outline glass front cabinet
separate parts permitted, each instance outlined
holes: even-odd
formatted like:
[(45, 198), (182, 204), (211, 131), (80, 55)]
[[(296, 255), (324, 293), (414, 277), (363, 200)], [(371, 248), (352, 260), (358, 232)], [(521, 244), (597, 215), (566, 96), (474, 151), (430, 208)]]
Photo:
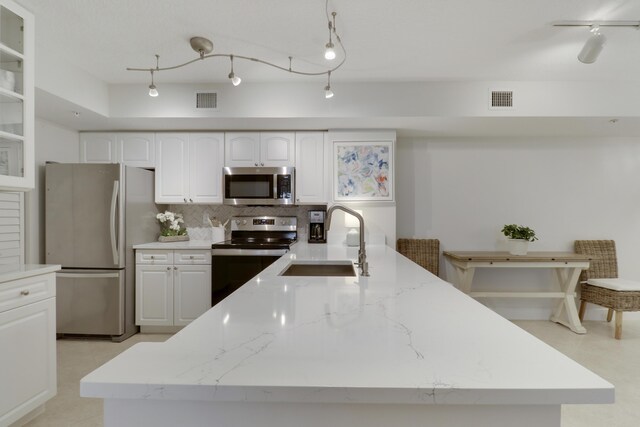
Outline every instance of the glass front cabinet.
[(0, 190), (11, 190), (26, 191), (34, 188), (34, 28), (34, 20), (32, 14), (11, 0), (0, 0)]

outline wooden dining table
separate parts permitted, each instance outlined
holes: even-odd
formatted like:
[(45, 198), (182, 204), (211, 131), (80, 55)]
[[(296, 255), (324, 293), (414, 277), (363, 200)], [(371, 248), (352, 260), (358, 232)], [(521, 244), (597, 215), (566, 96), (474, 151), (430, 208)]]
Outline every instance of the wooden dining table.
[[(444, 251), (444, 257), (452, 265), (456, 274), (456, 286), (463, 292), (475, 298), (547, 298), (559, 300), (556, 305), (550, 318), (551, 321), (565, 325), (575, 333), (583, 334), (587, 331), (581, 324), (576, 306), (575, 291), (581, 271), (589, 268), (589, 263), (593, 260), (593, 256), (568, 252), (530, 252), (525, 255), (514, 255), (507, 252), (485, 251)], [(476, 268), (537, 268), (554, 269), (559, 289), (556, 291), (530, 291), (524, 290), (516, 283), (510, 291), (472, 291), (472, 284)]]

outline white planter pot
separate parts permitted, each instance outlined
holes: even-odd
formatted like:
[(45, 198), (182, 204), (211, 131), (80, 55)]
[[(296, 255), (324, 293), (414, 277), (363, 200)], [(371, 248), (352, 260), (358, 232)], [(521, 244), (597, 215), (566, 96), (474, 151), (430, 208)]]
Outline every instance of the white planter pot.
[(528, 247), (528, 241), (523, 239), (508, 239), (508, 243), (509, 253), (513, 255), (526, 255)]

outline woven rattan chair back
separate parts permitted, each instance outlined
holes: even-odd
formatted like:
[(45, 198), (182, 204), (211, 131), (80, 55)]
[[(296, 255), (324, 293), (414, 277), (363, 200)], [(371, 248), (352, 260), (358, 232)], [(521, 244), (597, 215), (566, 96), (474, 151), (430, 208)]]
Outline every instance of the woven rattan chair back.
[(593, 255), (594, 259), (590, 263), (589, 269), (582, 271), (579, 281), (584, 282), (590, 279), (607, 278), (618, 278), (618, 269), (616, 252), (615, 241), (611, 240), (576, 240), (574, 246), (575, 253)]
[(438, 239), (410, 239), (402, 238), (397, 240), (397, 251), (432, 273), (437, 276), (439, 275), (439, 269), (440, 243)]

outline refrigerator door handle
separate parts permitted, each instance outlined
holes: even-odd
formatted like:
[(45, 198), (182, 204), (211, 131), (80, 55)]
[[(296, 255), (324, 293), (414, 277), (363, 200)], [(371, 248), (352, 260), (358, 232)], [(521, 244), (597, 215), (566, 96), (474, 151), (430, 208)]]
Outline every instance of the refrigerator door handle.
[(119, 257), (116, 238), (116, 216), (117, 202), (119, 190), (119, 181), (115, 179), (114, 183), (111, 202), (110, 219), (110, 228), (111, 246), (114, 265), (118, 265), (119, 261)]
[(63, 278), (118, 278), (120, 274), (116, 273), (60, 273), (56, 273), (56, 277)]

